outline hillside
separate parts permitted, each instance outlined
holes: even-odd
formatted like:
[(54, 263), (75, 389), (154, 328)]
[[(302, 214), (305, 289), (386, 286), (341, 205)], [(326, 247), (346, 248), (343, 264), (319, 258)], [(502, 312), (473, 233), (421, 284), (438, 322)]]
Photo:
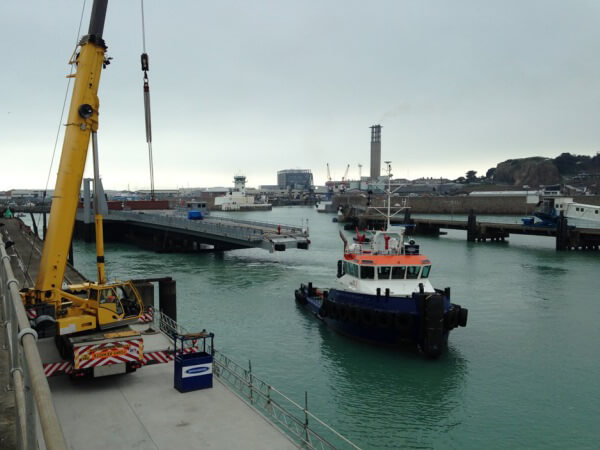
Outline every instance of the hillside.
[(541, 185), (548, 185), (566, 183), (579, 185), (597, 189), (600, 178), (600, 152), (593, 157), (582, 155), (575, 155), (568, 153), (564, 153), (556, 158), (534, 157), (507, 160), (498, 164), (495, 169), (493, 168), (488, 171), (488, 175), (495, 183), (516, 186), (526, 186), (537, 187)]

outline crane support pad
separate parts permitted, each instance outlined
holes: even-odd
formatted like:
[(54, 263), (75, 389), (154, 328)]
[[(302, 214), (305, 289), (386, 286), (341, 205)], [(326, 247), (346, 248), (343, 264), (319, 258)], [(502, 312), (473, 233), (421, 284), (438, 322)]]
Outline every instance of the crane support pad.
[(105, 332), (104, 337), (108, 339), (117, 338), (136, 336), (140, 336), (141, 334), (139, 331), (135, 330), (130, 330), (128, 331), (114, 332), (110, 333), (106, 333)]

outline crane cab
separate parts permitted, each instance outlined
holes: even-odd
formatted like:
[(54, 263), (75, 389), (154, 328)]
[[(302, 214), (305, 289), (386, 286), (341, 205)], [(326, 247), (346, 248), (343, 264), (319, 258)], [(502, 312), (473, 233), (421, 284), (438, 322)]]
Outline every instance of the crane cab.
[(134, 287), (131, 282), (109, 284), (90, 288), (90, 300), (97, 301), (97, 314), (98, 328), (105, 329), (121, 326), (125, 324), (137, 321), (141, 315), (143, 308), (142, 302), (137, 291)]
[[(86, 331), (101, 330), (123, 326), (137, 321), (143, 313), (143, 304), (140, 296), (131, 281), (117, 282), (104, 284), (90, 283), (71, 285), (66, 289), (50, 291), (50, 295), (46, 297), (40, 292), (26, 290), (22, 293), (28, 313), (31, 317), (35, 317), (34, 326), (42, 336), (55, 334), (60, 335), (69, 335)], [(55, 332), (45, 331), (54, 329)], [(42, 297), (46, 301), (39, 301)]]

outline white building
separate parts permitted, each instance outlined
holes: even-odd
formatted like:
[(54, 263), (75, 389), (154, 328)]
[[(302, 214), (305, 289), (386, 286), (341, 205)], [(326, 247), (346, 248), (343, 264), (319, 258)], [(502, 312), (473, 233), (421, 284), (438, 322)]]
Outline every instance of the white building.
[(255, 197), (247, 194), (245, 185), (246, 181), (246, 177), (242, 175), (236, 175), (234, 178), (234, 187), (227, 192), (224, 196), (216, 197), (214, 201), (214, 208), (226, 211), (269, 210), (271, 209), (272, 205), (267, 203), (255, 203)]

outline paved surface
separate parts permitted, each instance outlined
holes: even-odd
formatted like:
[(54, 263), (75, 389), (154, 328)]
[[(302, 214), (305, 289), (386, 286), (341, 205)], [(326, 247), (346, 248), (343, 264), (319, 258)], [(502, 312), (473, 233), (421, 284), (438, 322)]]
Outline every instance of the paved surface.
[(213, 388), (185, 393), (180, 393), (173, 388), (173, 363), (144, 367), (134, 373), (95, 379), (73, 380), (66, 376), (49, 378), (54, 401), (69, 447), (73, 449), (99, 450), (114, 449), (232, 449), (236, 448), (253, 449), (293, 449), (297, 447), (277, 429), (214, 378)]
[(10, 363), (8, 350), (3, 349), (6, 342), (5, 328), (0, 325), (0, 417), (0, 450), (16, 448), (16, 441), (15, 412), (13, 391), (9, 392), (6, 389), (9, 383), (9, 371)]

